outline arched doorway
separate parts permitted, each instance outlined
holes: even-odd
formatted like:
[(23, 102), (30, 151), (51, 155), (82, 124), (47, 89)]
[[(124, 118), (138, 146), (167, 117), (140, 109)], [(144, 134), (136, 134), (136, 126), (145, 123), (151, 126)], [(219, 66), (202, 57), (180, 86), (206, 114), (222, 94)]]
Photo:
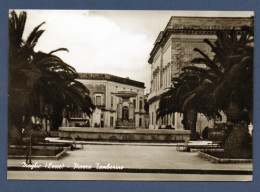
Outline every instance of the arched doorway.
[(122, 109), (122, 120), (124, 121), (128, 121), (129, 119), (129, 110), (127, 106), (124, 106)]

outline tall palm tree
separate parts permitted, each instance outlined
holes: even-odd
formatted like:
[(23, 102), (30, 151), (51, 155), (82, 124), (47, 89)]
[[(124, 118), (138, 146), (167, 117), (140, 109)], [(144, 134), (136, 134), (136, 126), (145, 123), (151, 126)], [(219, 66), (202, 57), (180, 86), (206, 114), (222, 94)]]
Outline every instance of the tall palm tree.
[[(68, 50), (63, 48), (55, 50), (49, 53), (35, 52), (34, 48), (44, 31), (40, 29), (43, 23), (34, 28), (27, 39), (22, 39), (27, 16), (26, 12), (21, 12), (18, 17), (15, 11), (10, 11), (9, 22), (9, 73), (8, 77), (9, 79), (8, 118), (10, 138), (16, 132), (16, 136), (21, 135), (21, 127), (26, 118), (29, 122), (32, 115), (40, 117), (44, 116), (44, 110), (47, 104), (55, 114), (61, 114), (61, 110), (68, 106), (78, 107), (82, 109), (82, 111), (90, 115), (94, 107), (90, 98), (89, 93), (86, 87), (76, 80), (78, 76), (76, 70), (72, 67), (64, 62), (58, 57), (53, 54), (57, 51)], [(14, 138), (18, 139), (19, 137)]]
[[(212, 94), (214, 105), (217, 109), (225, 112), (228, 121), (233, 122), (245, 121), (247, 122), (252, 121), (253, 101), (253, 41), (254, 41), (252, 28), (247, 27), (243, 27), (241, 32), (233, 30), (229, 32), (218, 32), (216, 41), (213, 45), (209, 40), (205, 39), (205, 42), (211, 47), (215, 57), (211, 59), (199, 49), (193, 49), (203, 57), (194, 59), (190, 62), (194, 63), (206, 65), (209, 73), (199, 74), (205, 77), (209, 83)], [(194, 71), (198, 70), (195, 66), (193, 70)]]
[(183, 71), (178, 78), (172, 78), (173, 83), (173, 87), (162, 95), (160, 99), (159, 108), (157, 112), (158, 117), (162, 117), (167, 114), (174, 112), (178, 112), (183, 114), (183, 123), (185, 129), (191, 130), (191, 137), (192, 139), (196, 137), (196, 128), (197, 114), (202, 113), (209, 119), (216, 117), (221, 117), (217, 110), (213, 109), (212, 97), (210, 97), (208, 86), (209, 82), (202, 78), (198, 72), (206, 72), (206, 70), (202, 68), (198, 68), (197, 70), (193, 70), (193, 67), (186, 67), (182, 69)]
[[(75, 70), (75, 69), (68, 65), (63, 63), (61, 59), (51, 53), (47, 54), (46, 53), (38, 52), (35, 56), (35, 63), (40, 69), (44, 74), (37, 82), (35, 87), (35, 91), (33, 97), (35, 100), (36, 107), (34, 107), (36, 115), (45, 116), (45, 106), (48, 105), (52, 113), (51, 117), (55, 122), (57, 118), (61, 119), (63, 109), (71, 110), (80, 109), (80, 111), (84, 112), (88, 115), (91, 115), (94, 106), (89, 96), (89, 90), (81, 83), (77, 81), (78, 75)], [(43, 102), (46, 105), (42, 105)]]
[(192, 60), (191, 63), (197, 66), (191, 66), (183, 67), (182, 72), (179, 77), (173, 79), (173, 88), (161, 95), (159, 107), (157, 113), (158, 117), (162, 117), (166, 114), (177, 112), (183, 113), (183, 123), (185, 128), (192, 130), (192, 135), (195, 134), (196, 128), (197, 113), (202, 113), (209, 118), (221, 117), (219, 111), (224, 111), (227, 116), (228, 121), (235, 122), (243, 120), (250, 121), (252, 122), (253, 98), (253, 48), (252, 44), (254, 40), (253, 37), (253, 29), (244, 26), (238, 35), (238, 31), (222, 32), (217, 32), (217, 39), (214, 45), (207, 39), (203, 40), (211, 47), (215, 57), (212, 59), (199, 49), (195, 48), (194, 51), (198, 52), (201, 56)]
[(224, 151), (229, 157), (240, 158), (252, 158), (252, 137), (249, 136), (247, 125), (248, 124), (253, 122), (253, 72), (254, 38), (254, 32), (253, 27), (242, 27), (242, 31), (218, 32), (217, 35), (217, 41), (213, 44), (207, 40), (204, 41), (212, 48), (212, 52), (215, 54), (212, 60), (199, 49), (195, 49), (195, 51), (199, 52), (202, 57), (193, 60), (192, 63), (200, 63), (205, 65), (214, 72), (215, 79), (210, 84), (214, 106), (218, 110), (223, 111), (227, 117), (227, 121), (231, 123), (232, 128), (225, 139), (224, 147)]
[(21, 12), (19, 16), (13, 11), (11, 10), (9, 20), (9, 50), (8, 54), (9, 64), (9, 72), (8, 76), (9, 80), (9, 88), (8, 92), (9, 96), (8, 101), (8, 116), (9, 128), (8, 130), (11, 136), (13, 135), (15, 139), (18, 139), (21, 134), (21, 127), (23, 123), (23, 117), (28, 116), (29, 112), (28, 106), (30, 106), (30, 102), (29, 98), (31, 90), (33, 90), (34, 84), (38, 79), (41, 75), (41, 71), (34, 65), (32, 63), (32, 59), (34, 55), (33, 49), (37, 41), (37, 37), (43, 33), (43, 30), (38, 30), (40, 26), (36, 27), (34, 31), (30, 34), (27, 40), (23, 40), (22, 36), (23, 36), (24, 29), (27, 16), (25, 12)]

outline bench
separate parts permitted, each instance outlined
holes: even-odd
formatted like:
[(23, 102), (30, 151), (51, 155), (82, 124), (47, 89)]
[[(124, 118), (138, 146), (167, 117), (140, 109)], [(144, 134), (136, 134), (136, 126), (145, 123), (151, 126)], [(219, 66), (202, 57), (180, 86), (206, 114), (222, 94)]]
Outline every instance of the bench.
[(179, 144), (176, 146), (176, 150), (179, 151), (188, 151), (188, 145), (190, 140), (191, 139), (187, 137), (184, 142), (183, 144)]
[(78, 145), (81, 145), (81, 149), (85, 148), (84, 147), (83, 144), (84, 146), (84, 142), (80, 141), (76, 141), (76, 140), (73, 136), (72, 139), (73, 143), (72, 144), (74, 149), (76, 149), (77, 144)]

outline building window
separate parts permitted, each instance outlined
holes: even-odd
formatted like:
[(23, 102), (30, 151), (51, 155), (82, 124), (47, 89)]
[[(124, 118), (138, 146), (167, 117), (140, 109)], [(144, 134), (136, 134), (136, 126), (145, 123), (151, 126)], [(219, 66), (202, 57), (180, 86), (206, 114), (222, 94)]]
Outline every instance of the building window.
[(168, 73), (168, 86), (170, 86), (171, 80), (170, 68), (169, 66)]
[(96, 105), (99, 106), (101, 105), (101, 96), (96, 96)]
[(154, 112), (152, 112), (151, 117), (151, 124), (154, 125), (154, 119), (153, 121), (154, 116)]
[(172, 113), (172, 125), (175, 125), (175, 113)]
[(111, 96), (111, 107), (113, 107), (113, 96)]
[(136, 99), (133, 99), (133, 104), (135, 110), (136, 108)]
[(113, 127), (114, 125), (114, 119), (112, 115), (110, 118), (110, 127)]
[(139, 109), (141, 110), (143, 108), (142, 105), (142, 97), (140, 97), (139, 102)]
[(139, 127), (142, 127), (142, 118), (139, 118)]
[(165, 72), (165, 87), (169, 86), (168, 85), (168, 68)]

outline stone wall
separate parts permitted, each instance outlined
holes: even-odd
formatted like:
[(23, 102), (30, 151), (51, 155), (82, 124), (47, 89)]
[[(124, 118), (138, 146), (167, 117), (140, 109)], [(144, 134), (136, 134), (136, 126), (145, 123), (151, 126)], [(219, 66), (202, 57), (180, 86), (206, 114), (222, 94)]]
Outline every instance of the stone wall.
[(91, 141), (116, 141), (123, 142), (121, 141), (128, 142), (145, 142), (162, 143), (179, 142), (183, 142), (185, 139), (190, 137), (190, 131), (186, 130), (177, 131), (173, 130), (151, 130), (133, 129), (129, 130), (117, 129), (112, 130), (112, 129), (90, 128), (66, 127), (60, 127), (59, 130), (59, 136), (62, 138), (70, 138), (75, 137), (73, 138)]
[(194, 51), (194, 48), (197, 48), (201, 50), (205, 53), (212, 58), (213, 54), (209, 45), (208, 45), (203, 41), (206, 37), (210, 39), (212, 42), (216, 39), (215, 35), (209, 36), (188, 35), (180, 35), (182, 36), (173, 35), (172, 38), (172, 61), (171, 63), (172, 77), (178, 77), (178, 76), (181, 72), (181, 68), (185, 66), (189, 66), (193, 64), (191, 64), (191, 60), (198, 57), (202, 56), (198, 53)]
[(98, 82), (100, 83), (95, 83), (91, 84), (85, 83), (83, 84), (89, 89), (90, 93), (90, 96), (93, 102), (95, 101), (95, 93), (100, 93), (104, 94), (103, 100), (100, 102), (103, 103), (105, 106), (106, 100), (106, 83)]
[[(249, 25), (253, 25), (253, 18), (239, 17), (182, 17), (172, 16), (166, 27), (166, 31), (168, 29), (182, 29), (203, 30), (226, 30), (237, 29), (237, 30), (241, 29), (241, 26)], [(159, 35), (162, 36), (162, 35), (163, 34)]]

